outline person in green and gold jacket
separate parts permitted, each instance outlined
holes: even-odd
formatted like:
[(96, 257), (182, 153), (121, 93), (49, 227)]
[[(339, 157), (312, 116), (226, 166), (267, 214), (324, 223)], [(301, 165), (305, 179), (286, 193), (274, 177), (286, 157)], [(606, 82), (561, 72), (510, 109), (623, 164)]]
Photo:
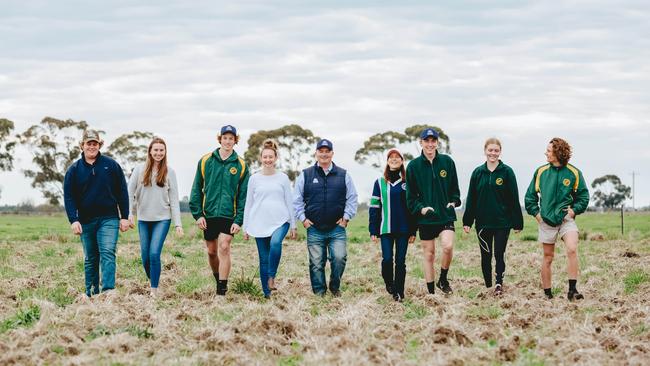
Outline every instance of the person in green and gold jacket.
[(548, 163), (536, 169), (525, 196), (525, 206), (528, 213), (536, 218), (539, 224), (538, 235), (544, 251), (541, 273), (542, 284), (546, 296), (550, 299), (553, 297), (551, 290), (551, 266), (554, 255), (554, 244), (559, 236), (564, 241), (568, 260), (567, 270), (569, 279), (569, 290), (567, 296), (569, 300), (577, 300), (585, 298), (576, 289), (577, 278), (579, 269), (578, 265), (577, 250), (579, 231), (574, 218), (586, 210), (589, 202), (589, 193), (581, 172), (576, 168), (568, 163), (572, 153), (571, 146), (564, 140), (560, 138), (553, 138), (549, 143), (545, 153)]
[(520, 206), (516, 177), (511, 168), (499, 159), (501, 152), (501, 142), (495, 138), (489, 138), (484, 145), (484, 152), (486, 156), (486, 162), (475, 169), (471, 177), (463, 218), (464, 232), (469, 233), (471, 227), (476, 221), (476, 229), (481, 251), (481, 265), (485, 284), (488, 288), (492, 286), (492, 255), (496, 261), (496, 282), (494, 294), (498, 296), (503, 293), (503, 277), (505, 269), (505, 252), (510, 230), (514, 229), (517, 234), (523, 229), (523, 221), (522, 210)]
[(227, 290), (227, 281), (229, 276), (231, 265), (230, 249), (233, 236), (241, 230), (243, 220), (249, 175), (249, 169), (244, 161), (234, 150), (234, 146), (240, 139), (234, 126), (227, 125), (222, 127), (218, 139), (221, 147), (210, 153), (203, 156), (198, 163), (189, 202), (190, 210), (199, 228), (203, 230), (210, 264), (217, 286), (217, 295), (225, 295)]
[[(421, 132), (420, 139), (422, 154), (408, 164), (406, 172), (406, 180), (407, 188), (406, 197), (408, 210), (416, 217), (424, 255), (423, 264), (428, 292), (433, 295), (436, 286), (446, 294), (450, 294), (452, 290), (447, 278), (447, 274), (453, 255), (454, 223), (456, 219), (455, 207), (460, 206), (460, 195), (455, 164), (450, 156), (438, 153), (438, 132), (432, 128), (426, 128)], [(435, 275), (433, 266), (435, 258), (435, 240), (439, 236), (443, 248), (442, 253), (440, 276), (438, 282), (434, 284)]]

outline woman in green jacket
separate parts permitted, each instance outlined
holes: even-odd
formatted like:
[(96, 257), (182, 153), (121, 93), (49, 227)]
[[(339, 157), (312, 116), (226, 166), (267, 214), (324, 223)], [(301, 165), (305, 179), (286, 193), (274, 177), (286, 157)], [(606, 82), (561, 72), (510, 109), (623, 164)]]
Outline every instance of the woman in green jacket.
[(551, 266), (554, 255), (554, 248), (558, 235), (564, 242), (568, 261), (567, 270), (569, 281), (569, 290), (567, 296), (569, 300), (577, 300), (585, 298), (576, 289), (577, 278), (579, 269), (578, 265), (577, 250), (579, 231), (574, 218), (586, 210), (589, 200), (589, 193), (581, 172), (576, 168), (568, 163), (572, 153), (571, 146), (564, 140), (560, 138), (553, 138), (547, 146), (545, 154), (548, 163), (537, 168), (525, 196), (525, 210), (539, 222), (538, 235), (543, 248), (543, 257), (541, 273), (542, 284), (546, 298), (553, 298), (551, 290)]
[(481, 266), (485, 284), (488, 288), (492, 286), (492, 256), (496, 261), (496, 283), (494, 292), (496, 296), (503, 294), (503, 277), (505, 269), (505, 252), (510, 231), (513, 228), (517, 234), (523, 229), (523, 219), (521, 207), (519, 201), (517, 184), (515, 175), (511, 168), (500, 160), (501, 144), (497, 138), (489, 138), (484, 145), (486, 162), (475, 169), (472, 174), (470, 182), (463, 222), (465, 233), (469, 233), (471, 227), (476, 221), (476, 228), (481, 254)]

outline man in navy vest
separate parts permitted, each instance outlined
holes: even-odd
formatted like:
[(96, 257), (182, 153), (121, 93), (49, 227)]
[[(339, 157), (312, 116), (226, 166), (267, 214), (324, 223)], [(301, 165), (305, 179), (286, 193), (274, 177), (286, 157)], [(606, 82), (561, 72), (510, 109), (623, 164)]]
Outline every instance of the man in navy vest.
[(357, 206), (357, 193), (351, 178), (344, 168), (336, 166), (332, 161), (333, 153), (333, 145), (330, 140), (321, 139), (316, 146), (316, 164), (303, 170), (295, 182), (294, 203), (296, 218), (302, 222), (307, 231), (307, 243), (310, 263), (309, 267), (312, 290), (316, 295), (324, 296), (328, 288), (325, 276), (326, 261), (329, 256), (331, 270), (329, 288), (333, 296), (340, 297), (340, 286), (341, 278), (345, 268), (347, 256), (347, 245), (346, 226), (350, 219), (356, 214)]

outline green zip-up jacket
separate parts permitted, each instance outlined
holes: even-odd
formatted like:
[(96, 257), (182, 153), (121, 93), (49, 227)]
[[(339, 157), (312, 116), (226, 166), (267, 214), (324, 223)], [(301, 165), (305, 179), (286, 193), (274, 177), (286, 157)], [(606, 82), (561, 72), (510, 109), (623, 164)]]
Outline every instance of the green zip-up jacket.
[(244, 211), (249, 175), (249, 171), (243, 159), (234, 152), (225, 160), (220, 159), (219, 148), (211, 153), (204, 155), (198, 164), (191, 192), (189, 204), (191, 213), (195, 220), (201, 217), (210, 218), (218, 217), (232, 219), (234, 223), (241, 226), (243, 222)]
[[(416, 219), (418, 224), (433, 225), (442, 225), (456, 221), (456, 214), (453, 207), (447, 207), (448, 203), (454, 203), (456, 207), (461, 206), (460, 195), (455, 164), (449, 155), (437, 153), (431, 163), (422, 153), (408, 164), (406, 171), (406, 181), (407, 189), (406, 194), (407, 206)], [(421, 211), (423, 207), (431, 207), (435, 210), (431, 215), (430, 211), (426, 216), (422, 216)]]
[(508, 229), (523, 230), (523, 217), (519, 199), (516, 177), (512, 169), (507, 165), (500, 161), (494, 171), (490, 171), (485, 163), (476, 168), (472, 173), (467, 198), (465, 202), (465, 211), (463, 217), (463, 225), (471, 227), (475, 220), (477, 229)]
[(526, 210), (530, 215), (535, 216), (540, 213), (543, 220), (548, 224), (552, 226), (556, 226), (560, 225), (567, 213), (567, 208), (571, 207), (577, 216), (587, 209), (589, 201), (589, 192), (581, 172), (576, 168), (570, 164), (560, 167), (556, 167), (549, 163), (537, 168), (534, 174), (525, 196), (525, 204)]

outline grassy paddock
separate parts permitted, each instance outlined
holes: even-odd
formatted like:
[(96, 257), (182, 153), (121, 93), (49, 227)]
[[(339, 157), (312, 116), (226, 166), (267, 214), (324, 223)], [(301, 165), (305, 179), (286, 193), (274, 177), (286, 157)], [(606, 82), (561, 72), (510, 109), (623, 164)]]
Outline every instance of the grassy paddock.
[(579, 285), (587, 300), (570, 304), (565, 298), (566, 287), (565, 258), (561, 244), (553, 266), (555, 300), (545, 301), (539, 288), (540, 247), (536, 242), (536, 227), (530, 217), (526, 217), (526, 229), (519, 235), (512, 234), (507, 253), (506, 294), (495, 299), (482, 283), (479, 254), (474, 231), (467, 236), (458, 228), (453, 262), (449, 276), (455, 292), (452, 296), (426, 295), (419, 243), (409, 247), (406, 301), (398, 305), (385, 293), (379, 273), (380, 249), (368, 240), (366, 214), (352, 220), (349, 230), (348, 261), (343, 281), (341, 298), (311, 296), (308, 275), (308, 260), (303, 235), (298, 241), (286, 241), (278, 279), (279, 290), (270, 301), (261, 298), (255, 244), (237, 237), (233, 249), (233, 266), (228, 297), (216, 298), (201, 235), (187, 215), (183, 217), (187, 236), (177, 239), (170, 233), (164, 249), (160, 299), (152, 300), (147, 294), (148, 284), (140, 263), (136, 230), (121, 235), (118, 250), (117, 291), (89, 299), (83, 297), (83, 256), (78, 237), (71, 235), (64, 216), (0, 216), (0, 364), (222, 364), (268, 364), (289, 365), (322, 363), (431, 364), (610, 364), (643, 364), (650, 358), (650, 214), (625, 214), (626, 233), (620, 234), (620, 217), (615, 214), (585, 214), (578, 218), (582, 240), (578, 250), (582, 270)]

